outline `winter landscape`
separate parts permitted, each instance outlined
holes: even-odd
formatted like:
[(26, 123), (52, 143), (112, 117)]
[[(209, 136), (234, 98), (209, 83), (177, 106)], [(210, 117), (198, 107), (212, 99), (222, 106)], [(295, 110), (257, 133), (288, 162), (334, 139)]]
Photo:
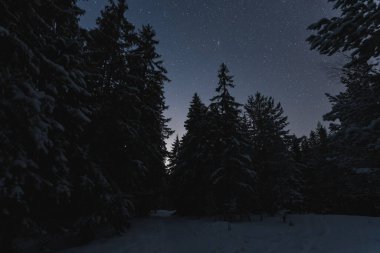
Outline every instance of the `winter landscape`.
[(187, 253), (231, 253), (244, 252), (267, 253), (380, 253), (380, 2), (373, 0), (275, 0), (257, 1), (235, 0), (0, 0), (0, 253), (58, 252), (63, 253)]
[(98, 241), (90, 245), (61, 252), (62, 253), (100, 253), (104, 252), (127, 253), (141, 253), (160, 252), (175, 253), (179, 252), (190, 253), (194, 252), (205, 253), (226, 253), (230, 252), (237, 253), (255, 252), (270, 253), (323, 253), (327, 252), (336, 253), (344, 252), (351, 253), (364, 252), (362, 253), (379, 252), (380, 246), (380, 218), (328, 215), (295, 215), (289, 217), (291, 224), (282, 222), (280, 217), (265, 218), (264, 222), (260, 221), (258, 215), (250, 222), (243, 222), (231, 223), (229, 228), (228, 222), (203, 219), (195, 219), (171, 217), (172, 212), (160, 211), (152, 217), (144, 219), (136, 219), (131, 230), (121, 237)]

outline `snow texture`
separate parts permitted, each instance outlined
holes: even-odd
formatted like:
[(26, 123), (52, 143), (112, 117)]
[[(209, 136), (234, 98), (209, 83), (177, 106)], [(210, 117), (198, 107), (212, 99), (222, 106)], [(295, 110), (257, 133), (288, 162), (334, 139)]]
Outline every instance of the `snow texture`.
[(280, 217), (266, 218), (261, 222), (257, 216), (252, 222), (239, 222), (228, 224), (227, 222), (204, 219), (179, 218), (171, 215), (170, 211), (159, 211), (153, 217), (145, 219), (137, 219), (132, 222), (132, 228), (123, 236), (96, 242), (88, 246), (66, 250), (61, 253), (161, 253), (236, 253), (240, 252), (275, 253), (380, 253), (380, 218), (351, 216), (327, 215), (290, 215), (287, 220), (293, 225), (284, 224)]
[(353, 171), (354, 173), (359, 174), (369, 174), (373, 173), (377, 171), (380, 171), (380, 168), (354, 168)]

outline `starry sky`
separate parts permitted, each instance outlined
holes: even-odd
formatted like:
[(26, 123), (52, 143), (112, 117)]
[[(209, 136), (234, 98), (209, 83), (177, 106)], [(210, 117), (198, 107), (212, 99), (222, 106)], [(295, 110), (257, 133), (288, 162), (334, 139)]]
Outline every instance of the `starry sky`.
[[(226, 63), (234, 77), (236, 88), (231, 92), (240, 103), (245, 103), (248, 96), (258, 91), (265, 95), (272, 96), (276, 101), (281, 103), (289, 120), (290, 132), (300, 136), (308, 133), (315, 128), (318, 121), (322, 121), (322, 115), (330, 110), (330, 105), (324, 93), (337, 94), (342, 88), (338, 79), (330, 69), (342, 65), (342, 60), (338, 57), (328, 57), (309, 50), (309, 46), (305, 40), (312, 32), (306, 30), (307, 26), (323, 17), (335, 15), (330, 4), (325, 0), (128, 0), (129, 10), (125, 16), (138, 28), (143, 24), (150, 24), (155, 28), (159, 42), (158, 51), (162, 56), (171, 81), (165, 88), (166, 101), (170, 108), (165, 114), (172, 119), (170, 125), (180, 137), (184, 132), (183, 125), (192, 95), (197, 92), (206, 104), (215, 93), (218, 67), (222, 62)], [(95, 26), (95, 20), (106, 3), (106, 0), (87, 0), (78, 3), (87, 12), (81, 19), (82, 26), (89, 29)]]

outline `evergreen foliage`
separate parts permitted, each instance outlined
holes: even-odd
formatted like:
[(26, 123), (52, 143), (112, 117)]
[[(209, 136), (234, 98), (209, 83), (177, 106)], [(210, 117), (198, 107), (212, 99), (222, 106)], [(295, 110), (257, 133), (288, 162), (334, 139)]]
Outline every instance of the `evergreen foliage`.
[(297, 165), (293, 160), (289, 149), (290, 137), (286, 128), (288, 124), (287, 117), (283, 115), (283, 109), (280, 103), (276, 104), (273, 98), (264, 96), (257, 92), (254, 96), (250, 96), (245, 107), (246, 114), (248, 118), (248, 130), (253, 152), (252, 156), (257, 173), (257, 190), (260, 201), (259, 202), (261, 206), (259, 208), (261, 212), (267, 212), (273, 214), (280, 209), (293, 209), (300, 205), (302, 198), (299, 191), (302, 186), (299, 169)]
[(173, 174), (173, 173), (175, 169), (178, 164), (179, 154), (181, 143), (179, 139), (178, 134), (172, 144), (171, 151), (169, 152), (168, 159), (168, 163), (167, 167), (169, 171), (168, 172), (169, 175)]
[(94, 29), (82, 30), (77, 19), (84, 12), (77, 7), (75, 0), (50, 0), (40, 1), (2, 0), (0, 6), (0, 130), (0, 249), (12, 253), (16, 238), (72, 235), (79, 243), (91, 240), (99, 228), (112, 227), (119, 233), (129, 226), (129, 217), (149, 215), (150, 211), (166, 206), (175, 208), (180, 215), (219, 216), (229, 221), (256, 213), (273, 215), (281, 211), (380, 215), (380, 117), (379, 24), (380, 4), (376, 1), (330, 0), (340, 12), (340, 17), (325, 18), (309, 27), (315, 33), (308, 38), (311, 48), (328, 55), (343, 52), (350, 54), (350, 61), (342, 68), (341, 81), (346, 89), (337, 95), (326, 94), (333, 107), (323, 118), (331, 123), (329, 131), (321, 124), (306, 137), (298, 138), (288, 133), (288, 120), (280, 103), (275, 103), (273, 98), (257, 93), (249, 98), (244, 106), (238, 103), (229, 91), (236, 86), (226, 64), (220, 64), (216, 93), (207, 107), (197, 94), (193, 95), (185, 123), (186, 132), (182, 138), (176, 138), (169, 153), (166, 149), (166, 139), (174, 132), (167, 126), (170, 120), (163, 114), (168, 107), (165, 101), (164, 87), (169, 81), (161, 56), (157, 51), (158, 42), (154, 29), (149, 25), (136, 29), (126, 17), (127, 5), (126, 0), (109, 0), (98, 18)]
[(168, 80), (165, 75), (166, 71), (155, 48), (156, 43), (154, 30), (149, 26), (144, 26), (138, 33), (125, 17), (127, 5), (124, 0), (110, 1), (97, 20), (97, 27), (90, 31), (80, 29), (77, 17), (83, 13), (76, 5), (76, 1), (49, 1), (23, 1), (1, 1), (0, 40), (4, 47), (0, 62), (1, 66), (0, 79), (1, 83), (0, 112), (1, 127), (0, 134), (0, 190), (1, 202), (0, 206), (1, 248), (9, 252), (13, 249), (13, 239), (22, 236), (55, 232), (77, 234), (79, 240), (90, 240), (98, 227), (111, 225), (119, 231), (128, 226), (127, 218), (133, 215), (147, 214), (150, 209), (157, 208), (163, 195), (159, 190), (165, 183), (165, 139), (172, 133), (163, 114), (166, 108), (163, 91), (164, 85)]
[(379, 180), (380, 162), (380, 147), (379, 143), (380, 129), (380, 76), (378, 67), (379, 61), (379, 42), (380, 36), (378, 31), (380, 7), (376, 1), (370, 0), (362, 1), (338, 0), (332, 0), (336, 9), (340, 10), (341, 16), (328, 19), (323, 19), (309, 27), (317, 32), (308, 38), (312, 49), (317, 49), (320, 53), (331, 55), (339, 51), (343, 52), (347, 51), (351, 56), (351, 61), (342, 68), (341, 80), (346, 90), (335, 96), (327, 94), (333, 109), (325, 115), (324, 119), (332, 122), (330, 128), (332, 132), (330, 140), (331, 149), (331, 160), (341, 171), (340, 175), (344, 175), (343, 187), (338, 190), (343, 191), (341, 199), (346, 212), (354, 211), (354, 205), (361, 205), (367, 214), (369, 209), (373, 213), (379, 213), (379, 188), (371, 184), (363, 187), (367, 190), (361, 191), (362, 187), (358, 187), (357, 182), (358, 175), (357, 170), (363, 168), (367, 168), (367, 174), (371, 174), (374, 178)]
[(170, 177), (171, 187), (170, 197), (178, 214), (185, 215), (201, 215), (212, 214), (214, 207), (213, 207), (210, 177), (211, 171), (209, 166), (212, 161), (212, 156), (210, 156), (210, 147), (208, 139), (208, 121), (207, 108), (202, 102), (198, 95), (194, 93), (190, 106), (185, 123), (186, 132), (181, 141), (178, 151), (175, 166), (170, 167), (171, 171)]
[[(83, 12), (75, 5), (75, 1), (27, 1), (1, 1), (0, 6), (0, 38), (3, 48), (0, 59), (1, 68), (0, 77), (0, 119), (1, 123), (0, 138), (0, 195), (1, 201), (0, 220), (2, 248), (10, 251), (13, 238), (21, 234), (42, 232), (67, 213), (68, 218), (72, 215), (71, 204), (77, 197), (78, 188), (89, 189), (95, 182), (100, 183), (102, 178), (98, 176), (98, 171), (88, 159), (87, 146), (81, 144), (81, 137), (90, 120), (91, 110), (87, 103), (90, 95), (85, 81), (80, 29), (78, 25), (78, 16)], [(77, 212), (76, 217), (82, 214)]]
[(240, 106), (230, 94), (228, 89), (234, 88), (233, 77), (229, 75), (229, 71), (226, 65), (221, 64), (218, 74), (219, 82), (216, 89), (217, 95), (211, 99), (210, 110), (211, 118), (209, 118), (211, 126), (211, 139), (214, 164), (211, 178), (214, 190), (216, 206), (219, 213), (233, 214), (235, 213), (240, 214), (248, 212), (252, 209), (254, 194), (254, 188), (255, 172), (253, 168), (251, 157), (249, 153), (249, 142), (245, 135), (241, 125)]
[(362, 63), (364, 63), (371, 59), (377, 58), (380, 54), (380, 50), (379, 46), (380, 36), (378, 29), (380, 22), (378, 16), (380, 12), (380, 6), (376, 0), (365, 0), (361, 1), (351, 0), (327, 0), (335, 5), (333, 7), (341, 13), (339, 17), (325, 18), (309, 26), (309, 29), (316, 31), (316, 34), (311, 35), (308, 39), (312, 49), (318, 51), (322, 54), (332, 55), (338, 52), (348, 52)]

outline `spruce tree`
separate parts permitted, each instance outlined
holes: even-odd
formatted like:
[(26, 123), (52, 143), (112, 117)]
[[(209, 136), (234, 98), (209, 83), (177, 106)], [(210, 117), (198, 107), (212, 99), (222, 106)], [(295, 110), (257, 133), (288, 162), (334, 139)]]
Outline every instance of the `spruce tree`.
[(209, 215), (215, 212), (215, 208), (211, 189), (211, 172), (210, 167), (213, 157), (210, 156), (210, 147), (208, 139), (208, 134), (209, 130), (208, 125), (207, 107), (202, 102), (198, 95), (194, 93), (190, 106), (185, 123), (186, 134), (183, 136), (179, 150), (176, 165), (172, 170), (170, 177), (171, 186), (170, 195), (178, 214), (185, 215)]
[(134, 204), (134, 213), (138, 215), (147, 215), (151, 209), (157, 209), (163, 196), (165, 184), (165, 158), (167, 154), (164, 140), (172, 133), (167, 125), (168, 121), (163, 114), (167, 108), (164, 98), (164, 85), (168, 80), (160, 55), (156, 51), (157, 40), (151, 26), (143, 26), (141, 30), (135, 32), (133, 25), (126, 19), (125, 14), (127, 6), (124, 0), (120, 0), (116, 2), (110, 0), (97, 22), (98, 27), (90, 32), (88, 47), (90, 72), (89, 78), (97, 98), (97, 110), (92, 132), (97, 137), (90, 137), (96, 141), (92, 145), (93, 154), (107, 173), (116, 188), (124, 195), (128, 195)]
[(63, 211), (76, 197), (77, 190), (81, 185), (88, 187), (97, 180), (95, 175), (98, 171), (87, 160), (87, 148), (81, 144), (81, 137), (85, 128), (89, 124), (91, 111), (85, 103), (89, 96), (84, 78), (82, 54), (81, 35), (78, 23), (78, 17), (82, 12), (76, 5), (76, 1), (5, 1), (0, 2), (0, 38), (3, 48), (0, 59), (1, 68), (0, 73), (0, 119), (1, 123), (0, 138), (0, 191), (1, 205), (0, 217), (1, 237), (7, 245), (0, 246), (9, 253), (13, 237), (22, 235), (29, 231), (39, 232), (61, 226), (62, 216), (66, 216), (71, 222), (80, 216), (79, 209), (73, 210), (69, 208), (67, 213)]
[(347, 52), (361, 63), (365, 63), (371, 59), (375, 60), (380, 54), (380, 48), (379, 44), (380, 36), (378, 29), (380, 22), (378, 16), (380, 12), (380, 5), (374, 0), (355, 1), (351, 0), (328, 0), (334, 3), (334, 9), (338, 10), (339, 16), (328, 18), (324, 18), (317, 22), (309, 26), (309, 29), (316, 32), (307, 39), (311, 46), (311, 49), (319, 51), (322, 54), (332, 55), (338, 52)]
[(91, 149), (91, 158), (99, 165), (112, 188), (113, 193), (105, 197), (104, 202), (108, 207), (106, 212), (111, 222), (120, 230), (125, 224), (126, 218), (132, 215), (136, 210), (131, 203), (137, 204), (135, 197), (138, 192), (142, 191), (146, 166), (141, 160), (144, 144), (140, 138), (141, 128), (141, 109), (142, 103), (139, 95), (142, 87), (130, 77), (128, 57), (137, 41), (137, 35), (132, 24), (126, 19), (125, 14), (128, 7), (124, 0), (112, 1), (110, 0), (97, 20), (97, 27), (89, 32), (86, 50), (88, 62), (88, 82), (94, 95), (93, 106), (95, 110), (93, 122), (88, 132), (88, 137)]
[(178, 164), (178, 160), (180, 147), (181, 144), (177, 134), (177, 136), (172, 144), (171, 150), (168, 156), (168, 165), (167, 165), (169, 172), (168, 170), (169, 175), (172, 174)]
[[(160, 57), (155, 50), (156, 41), (154, 32), (149, 25), (136, 34), (133, 26), (125, 17), (127, 6), (124, 0), (110, 0), (98, 19), (96, 28), (90, 31), (81, 30), (78, 24), (78, 16), (84, 12), (76, 6), (76, 1), (7, 1), (0, 2), (0, 41), (4, 47), (0, 60), (0, 120), (2, 124), (0, 131), (0, 226), (1, 248), (11, 252), (13, 238), (34, 232), (69, 231), (85, 239), (90, 239), (97, 225), (112, 225), (121, 231), (126, 224), (126, 219), (136, 210), (146, 212), (153, 207), (157, 207), (156, 197), (150, 198), (149, 203), (140, 196), (148, 192), (157, 192), (162, 183), (165, 171), (164, 160), (166, 153), (164, 140), (171, 132), (167, 125), (168, 120), (162, 114), (166, 108), (162, 85), (167, 81)], [(131, 205), (131, 200), (135, 203), (136, 209)]]
[(380, 90), (379, 79), (380, 75), (371, 73), (370, 67), (366, 64), (354, 64), (343, 69), (342, 83), (346, 86), (346, 90), (335, 96), (327, 94), (332, 105), (332, 110), (324, 116), (324, 119), (332, 122), (330, 125), (333, 135), (333, 139), (336, 153), (335, 152), (336, 161), (342, 167), (349, 167), (353, 168), (362, 167), (379, 167), (380, 163), (378, 145), (378, 139), (380, 135)]
[[(345, 181), (343, 185), (344, 195), (341, 199), (345, 199), (341, 205), (346, 207), (346, 209), (355, 209), (356, 213), (365, 214), (372, 214), (380, 211), (379, 207), (374, 204), (380, 197), (379, 191), (372, 185), (363, 187), (362, 183), (357, 182), (357, 170), (363, 168), (370, 168), (369, 172), (372, 178), (379, 178), (380, 168), (380, 149), (378, 149), (380, 133), (380, 112), (379, 101), (380, 94), (377, 89), (379, 87), (379, 74), (370, 73), (370, 67), (366, 64), (360, 64), (356, 63), (349, 66), (345, 67), (343, 71), (342, 82), (346, 86), (346, 90), (335, 96), (328, 95), (332, 105), (332, 110), (324, 116), (325, 119), (331, 121), (330, 128), (332, 132), (331, 137), (331, 161), (345, 174)], [(353, 208), (360, 205), (364, 209)], [(355, 182), (362, 185), (360, 187), (355, 185)]]
[[(331, 128), (337, 142), (345, 140), (345, 144), (339, 146), (360, 146), (354, 150), (339, 152), (346, 155), (339, 162), (347, 164), (342, 166), (355, 167), (362, 166), (379, 167), (380, 163), (379, 157), (378, 140), (380, 133), (379, 99), (380, 95), (378, 60), (380, 53), (378, 44), (380, 37), (377, 28), (380, 24), (378, 18), (380, 7), (376, 1), (368, 0), (359, 2), (346, 0), (334, 0), (336, 9), (341, 10), (341, 16), (328, 19), (324, 18), (308, 28), (317, 32), (307, 39), (312, 48), (323, 54), (332, 55), (339, 51), (343, 52), (347, 51), (351, 56), (349, 63), (343, 68), (341, 81), (347, 87), (345, 91), (336, 96), (328, 95), (333, 107), (331, 112), (325, 115), (325, 120), (331, 121), (340, 120), (340, 124), (332, 123)], [(356, 13), (353, 17), (352, 13)]]
[(298, 138), (297, 136), (293, 135), (289, 137), (291, 138), (290, 139), (289, 148), (292, 155), (292, 159), (297, 163), (301, 164), (305, 161), (303, 161), (302, 148), (301, 149), (303, 138)]
[(166, 75), (167, 72), (163, 65), (162, 57), (157, 52), (156, 47), (159, 43), (156, 38), (156, 34), (152, 27), (148, 25), (142, 27), (138, 33), (138, 38), (136, 47), (128, 58), (129, 59), (130, 75), (134, 78), (134, 82), (139, 83), (141, 87), (139, 96), (141, 100), (141, 117), (140, 121), (141, 129), (140, 137), (143, 143), (148, 143), (143, 148), (143, 155), (140, 159), (146, 166), (146, 179), (143, 194), (147, 199), (147, 208), (141, 210), (142, 214), (147, 214), (150, 209), (157, 209), (163, 200), (164, 191), (162, 190), (166, 187), (165, 176), (166, 172), (165, 161), (167, 153), (165, 140), (174, 132), (168, 126), (169, 119), (164, 116), (164, 112), (168, 107), (166, 104), (164, 94), (164, 84), (170, 81)]
[[(378, 32), (380, 7), (377, 1), (371, 0), (362, 1), (334, 0), (334, 7), (340, 11), (340, 17), (325, 18), (308, 27), (316, 32), (308, 38), (312, 49), (316, 50), (323, 54), (333, 55), (338, 52), (348, 52), (352, 59), (343, 67), (341, 80), (347, 90), (335, 96), (328, 95), (332, 106), (332, 111), (325, 115), (325, 120), (331, 121), (331, 144), (333, 148), (332, 161), (341, 171), (345, 179), (344, 184), (346, 199), (353, 197), (348, 202), (364, 198), (358, 189), (362, 188), (354, 183), (358, 176), (356, 170), (362, 168), (371, 168), (371, 173), (374, 178), (379, 174), (380, 160), (379, 138), (380, 132), (379, 98), (380, 94), (380, 76), (378, 67), (379, 61), (379, 41), (380, 37)], [(372, 188), (370, 199), (379, 199), (379, 192)], [(372, 212), (377, 208), (368, 199), (366, 204), (361, 203), (360, 206), (367, 206), (372, 205)], [(359, 205), (351, 203), (341, 205), (349, 206)]]
[(261, 212), (266, 212), (273, 214), (281, 208), (294, 209), (299, 207), (302, 200), (300, 192), (302, 182), (300, 178), (299, 169), (293, 161), (288, 147), (290, 138), (286, 129), (287, 124), (287, 117), (283, 115), (283, 109), (280, 103), (275, 104), (273, 98), (264, 96), (257, 92), (254, 96), (250, 96), (245, 107), (246, 114), (248, 118), (248, 127), (251, 143), (253, 147), (252, 157), (254, 157), (254, 165), (257, 171), (257, 190), (259, 198)]
[(252, 165), (252, 161), (249, 152), (248, 140), (246, 139), (241, 125), (240, 106), (230, 94), (229, 89), (234, 87), (233, 77), (229, 75), (229, 71), (226, 65), (221, 64), (218, 74), (219, 83), (216, 89), (217, 95), (211, 99), (210, 109), (211, 117), (211, 140), (213, 147), (212, 151), (214, 160), (212, 176), (212, 180), (217, 208), (217, 212), (227, 215), (234, 214), (243, 214), (251, 211), (254, 204), (254, 186), (255, 172)]
[(305, 165), (304, 169), (302, 170), (302, 174), (305, 181), (304, 193), (305, 201), (305, 207), (306, 211), (311, 212), (323, 213), (335, 211), (338, 201), (339, 189), (335, 186), (342, 185), (341, 179), (343, 175), (331, 164), (330, 159), (331, 153), (330, 142), (326, 128), (322, 126), (319, 122), (315, 131), (311, 131), (309, 137), (303, 140), (302, 153), (303, 161)]

